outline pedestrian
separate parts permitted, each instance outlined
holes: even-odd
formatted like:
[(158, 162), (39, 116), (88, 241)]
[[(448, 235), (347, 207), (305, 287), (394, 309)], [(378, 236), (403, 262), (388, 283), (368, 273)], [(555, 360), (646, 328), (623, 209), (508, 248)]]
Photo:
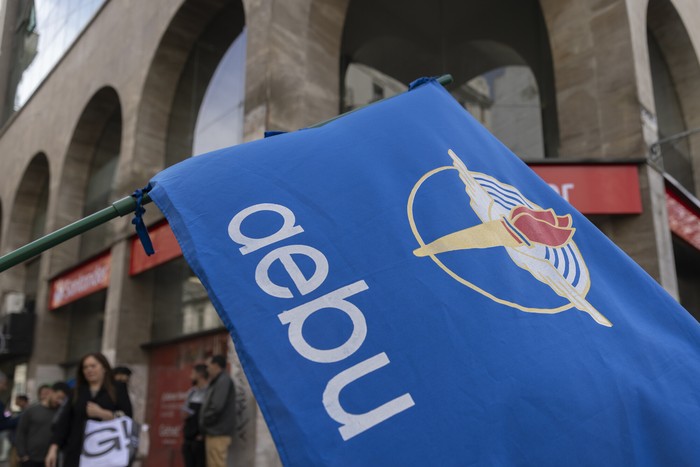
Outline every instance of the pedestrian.
[(12, 417), (17, 424), (16, 428), (8, 429), (7, 436), (11, 446), (8, 457), (9, 461), (9, 467), (19, 467), (20, 461), (17, 451), (16, 444), (16, 431), (22, 415), (26, 410), (29, 405), (29, 397), (25, 394), (19, 394), (15, 396), (14, 403), (19, 409), (18, 411), (12, 413)]
[[(14, 429), (17, 425), (17, 419), (12, 417), (10, 412), (6, 410), (5, 404), (0, 400), (0, 431), (10, 429)], [(8, 379), (4, 372), (0, 371), (0, 392), (5, 392), (8, 388)]]
[(14, 403), (19, 409), (18, 413), (22, 413), (29, 405), (29, 397), (25, 394), (19, 394), (17, 395), (16, 395)]
[(16, 444), (17, 454), (22, 467), (43, 467), (46, 455), (47, 455), (51, 439), (51, 424), (56, 413), (66, 398), (70, 390), (64, 382), (59, 382), (50, 387), (51, 393), (43, 398), (38, 393), (40, 402), (27, 408), (20, 418), (16, 433)]
[(185, 467), (206, 467), (205, 447), (204, 436), (200, 429), (199, 422), (199, 416), (202, 404), (204, 401), (208, 384), (208, 373), (206, 364), (199, 364), (194, 366), (191, 376), (193, 386), (188, 393), (183, 410), (185, 417), (183, 429), (183, 443), (182, 450)]
[(210, 379), (200, 413), (200, 427), (205, 439), (206, 463), (207, 467), (225, 467), (227, 463), (228, 448), (231, 443), (235, 427), (235, 389), (233, 381), (226, 373), (226, 358), (222, 355), (216, 355), (208, 358), (207, 367)]
[(38, 398), (40, 403), (51, 396), (52, 392), (52, 388), (51, 385), (47, 384), (43, 384), (41, 385), (40, 385), (37, 392), (38, 394)]
[(118, 366), (113, 369), (112, 373), (115, 381), (123, 382), (128, 385), (132, 372), (129, 367), (123, 366)]
[(79, 467), (85, 428), (87, 420), (111, 420), (123, 415), (132, 416), (132, 408), (125, 383), (114, 382), (111, 366), (103, 354), (99, 353), (89, 353), (81, 359), (77, 369), (76, 386), (71, 400), (66, 402), (52, 431), (51, 442), (45, 462), (47, 467), (55, 467), (59, 449), (64, 453), (63, 467)]

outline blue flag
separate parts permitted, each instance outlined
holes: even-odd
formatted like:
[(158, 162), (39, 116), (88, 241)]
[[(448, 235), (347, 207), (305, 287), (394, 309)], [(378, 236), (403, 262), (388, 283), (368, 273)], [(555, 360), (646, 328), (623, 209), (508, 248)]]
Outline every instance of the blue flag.
[(285, 465), (297, 466), (520, 465), (688, 465), (700, 463), (700, 326), (657, 283), (472, 118), (436, 81), (429, 81), (408, 92), (340, 118), (321, 127), (289, 133), (191, 158), (156, 175), (151, 196), (169, 221), (185, 255), (233, 337), (240, 359)]

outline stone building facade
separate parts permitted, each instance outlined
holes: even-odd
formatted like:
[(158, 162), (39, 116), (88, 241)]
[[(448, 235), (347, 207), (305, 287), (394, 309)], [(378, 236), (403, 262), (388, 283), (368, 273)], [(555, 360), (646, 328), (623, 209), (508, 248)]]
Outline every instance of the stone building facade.
[[(131, 193), (168, 165), (202, 151), (261, 138), (265, 130), (295, 130), (332, 117), (344, 110), (393, 93), (420, 75), (454, 74), (453, 95), (505, 141), (534, 140), (518, 155), (544, 164), (626, 164), (636, 167), (642, 212), (634, 214), (591, 214), (590, 219), (696, 316), (700, 318), (700, 233), (669, 228), (669, 189), (679, 195), (691, 230), (700, 212), (700, 105), (700, 0), (440, 0), (429, 6), (416, 0), (232, 0), (66, 1), (85, 16), (51, 26), (58, 12), (46, 10), (52, 2), (16, 0), (4, 2), (0, 14), (0, 109), (0, 251), (4, 254)], [(147, 465), (177, 465), (177, 427), (173, 413), (182, 396), (183, 385), (162, 386), (164, 380), (183, 377), (192, 363), (212, 352), (228, 351), (239, 388), (240, 427), (234, 448), (237, 465), (275, 465), (279, 461), (231, 346), (200, 285), (177, 252), (158, 265), (134, 265), (133, 226), (123, 217), (0, 274), (3, 320), (19, 322), (22, 314), (32, 315), (28, 336), (34, 337), (31, 348), (0, 353), (0, 369), (15, 376), (15, 390), (34, 391), (40, 383), (70, 378), (80, 354), (100, 349), (114, 364), (127, 365), (135, 372), (131, 387), (138, 418), (151, 426)], [(57, 282), (87, 269), (102, 286), (78, 290), (72, 299), (56, 299)], [(162, 226), (162, 215), (152, 206), (145, 219), (154, 229)], [(108, 257), (108, 272), (96, 278), (96, 259)], [(47, 46), (61, 42), (64, 49)]]

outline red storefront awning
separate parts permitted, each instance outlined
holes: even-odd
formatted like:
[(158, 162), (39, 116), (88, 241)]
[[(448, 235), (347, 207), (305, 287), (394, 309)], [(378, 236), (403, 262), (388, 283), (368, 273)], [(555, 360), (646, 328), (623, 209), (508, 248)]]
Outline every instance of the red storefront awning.
[(60, 275), (52, 280), (50, 285), (49, 310), (54, 310), (96, 292), (107, 288), (109, 285), (111, 269), (111, 252), (108, 251)]
[(642, 212), (641, 195), (639, 185), (638, 164), (541, 164), (533, 163), (528, 165), (534, 171), (565, 199), (583, 214), (638, 214)]
[(157, 266), (171, 260), (183, 256), (178, 243), (168, 223), (164, 221), (148, 229), (155, 251), (153, 255), (147, 256), (142, 246), (138, 237), (134, 236), (131, 241), (131, 248), (130, 275), (135, 275)]

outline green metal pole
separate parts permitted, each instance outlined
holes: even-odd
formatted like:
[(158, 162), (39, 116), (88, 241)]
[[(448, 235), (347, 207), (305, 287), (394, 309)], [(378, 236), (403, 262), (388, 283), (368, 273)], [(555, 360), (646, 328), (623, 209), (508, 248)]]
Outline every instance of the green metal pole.
[[(112, 219), (126, 215), (135, 211), (136, 207), (136, 201), (133, 197), (129, 196), (114, 202), (110, 206), (36, 240), (1, 257), (0, 258), (0, 273), (35, 256), (40, 254), (50, 248), (66, 241)], [(142, 201), (142, 206), (152, 201), (149, 196), (145, 194)]]
[[(110, 206), (60, 229), (36, 240), (12, 252), (0, 257), (0, 273), (33, 257), (42, 253), (50, 248), (66, 241), (112, 219), (126, 215), (136, 210), (136, 201), (133, 197), (129, 196), (114, 202)], [(319, 127), (361, 109), (362, 106), (311, 127)], [(447, 74), (437, 78), (438, 82), (444, 86), (454, 81), (451, 75)], [(152, 201), (146, 193), (142, 201), (142, 206)]]

